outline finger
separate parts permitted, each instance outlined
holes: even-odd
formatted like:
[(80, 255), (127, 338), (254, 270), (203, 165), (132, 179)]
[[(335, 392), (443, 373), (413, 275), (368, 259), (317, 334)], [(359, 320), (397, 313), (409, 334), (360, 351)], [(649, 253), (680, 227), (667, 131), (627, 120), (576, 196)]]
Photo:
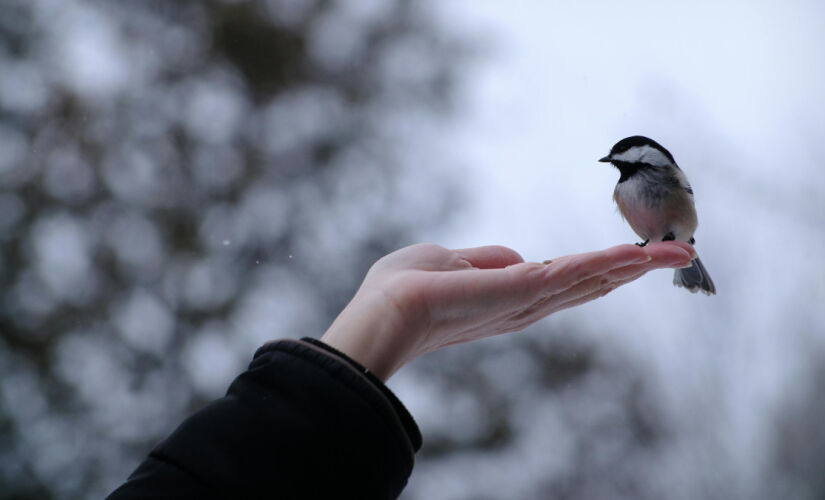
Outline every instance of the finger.
[(552, 307), (557, 310), (567, 307), (566, 304), (575, 303), (583, 297), (594, 296), (598, 297), (605, 290), (611, 291), (619, 286), (629, 283), (638, 279), (654, 268), (646, 266), (628, 266), (606, 274), (588, 279), (557, 295), (552, 298)]
[(511, 319), (519, 323), (526, 321), (533, 322), (557, 311), (566, 308), (567, 304), (576, 303), (584, 297), (596, 297), (601, 296), (623, 284), (633, 281), (647, 273), (651, 268), (641, 265), (633, 265), (617, 270), (612, 273), (590, 278), (558, 294), (546, 297), (538, 301), (525, 310), (515, 315)]
[(632, 277), (612, 283), (608, 286), (603, 287), (588, 294), (557, 305), (555, 311), (557, 311), (578, 306), (591, 301), (595, 300), (604, 296), (616, 289), (635, 280), (645, 273), (643, 273), (638, 276)]
[(520, 318), (534, 317), (536, 313), (542, 317), (558, 310), (580, 303), (584, 297), (589, 297), (585, 302), (601, 296), (618, 287), (636, 280), (651, 270), (669, 267), (685, 267), (690, 265), (690, 256), (683, 249), (675, 250), (671, 249), (666, 251), (657, 251), (653, 253), (654, 258), (649, 262), (622, 267), (587, 279), (574, 285), (570, 288), (540, 300), (517, 317)]
[[(548, 265), (518, 262), (505, 268), (485, 269), (481, 272), (452, 274), (441, 277), (440, 292), (447, 296), (457, 294), (488, 303), (500, 301), (499, 307), (515, 306), (521, 309), (541, 298), (555, 296), (586, 280), (629, 265), (648, 264), (646, 270), (667, 266), (674, 262), (682, 264), (690, 260), (688, 252), (679, 245), (667, 243), (651, 246), (651, 250), (633, 245), (621, 245), (604, 250), (559, 258)], [(504, 258), (521, 258), (517, 254), (509, 253), (509, 249), (502, 247), (481, 247), (473, 249), (457, 250), (456, 254), (479, 266), (488, 265), (504, 263)], [(572, 292), (575, 297), (589, 293), (600, 285), (596, 283), (583, 285), (585, 289)]]
[(602, 276), (594, 277), (559, 295), (556, 304), (556, 310), (570, 308), (590, 301), (603, 296), (619, 287), (632, 282), (652, 270), (664, 268), (678, 268), (689, 267), (695, 254), (689, 246), (680, 242), (677, 246), (669, 241), (664, 244), (655, 244), (650, 252), (654, 258), (647, 264), (629, 266), (611, 271)]
[(469, 272), (460, 272), (440, 273), (434, 276), (431, 301), (435, 310), (438, 304), (451, 303), (461, 303), (476, 316), (485, 320), (497, 316), (510, 314), (514, 311), (521, 310), (540, 299), (544, 280), (543, 275), (546, 271), (546, 266), (538, 263), (525, 263), (521, 262), (504, 268), (488, 269), (479, 269)]
[(560, 293), (557, 297), (560, 303), (565, 303), (596, 292), (601, 288), (608, 287), (618, 282), (624, 284), (637, 279), (652, 270), (663, 268), (679, 268), (691, 266), (691, 257), (683, 248), (673, 245), (668, 245), (664, 247), (655, 248), (647, 253), (651, 256), (651, 261), (641, 264), (637, 264), (615, 269), (587, 279)]
[(466, 260), (475, 267), (481, 269), (496, 269), (505, 267), (523, 262), (523, 258), (514, 250), (503, 246), (493, 245), (479, 247), (454, 250), (460, 257)]
[(690, 261), (692, 255), (696, 255), (690, 246), (682, 242), (660, 242), (642, 248), (635, 245), (619, 245), (602, 251), (592, 252), (559, 258), (548, 265), (548, 282), (555, 282), (554, 287), (564, 289), (569, 288), (590, 278), (601, 275), (615, 269), (638, 264), (649, 264), (651, 269), (662, 267), (681, 267)]
[(602, 297), (619, 287), (634, 281), (646, 273), (644, 271), (624, 279), (618, 280), (591, 290), (583, 294), (571, 294), (563, 297), (559, 296), (546, 298), (529, 309), (511, 318), (507, 331), (518, 331), (543, 318), (558, 311), (584, 304)]
[(650, 262), (652, 258), (644, 249), (635, 245), (625, 244), (603, 250), (562, 257), (554, 260), (546, 266), (545, 280), (547, 287), (547, 292), (554, 294), (570, 288), (576, 284), (595, 276), (603, 274), (613, 269), (635, 264)]
[[(485, 269), (470, 273), (449, 273), (438, 277), (438, 295), (444, 300), (456, 297), (462, 297), (490, 314), (514, 310), (535, 310), (537, 304), (549, 309), (545, 315), (550, 313), (555, 305), (589, 294), (608, 283), (601, 284), (599, 278), (589, 282), (561, 297), (557, 296), (584, 281), (627, 266), (637, 267), (623, 270), (623, 274), (607, 277), (607, 281), (622, 279), (627, 275), (639, 273), (635, 278), (652, 269), (671, 266), (675, 263), (680, 267), (690, 260), (688, 252), (679, 245), (667, 243), (647, 249), (632, 245), (622, 245), (605, 250), (559, 258), (549, 265), (523, 262), (496, 269)], [(492, 262), (496, 254), (502, 247), (480, 247), (481, 248), (456, 251), (458, 255), (464, 254), (473, 259), (480, 265)], [(483, 256), (489, 257), (485, 262)]]
[(647, 245), (643, 249), (655, 259), (660, 258), (669, 259), (670, 257), (683, 256), (683, 252), (687, 254), (690, 259), (695, 259), (697, 256), (695, 249), (690, 245), (684, 242), (678, 241), (667, 241), (663, 242), (659, 242)]

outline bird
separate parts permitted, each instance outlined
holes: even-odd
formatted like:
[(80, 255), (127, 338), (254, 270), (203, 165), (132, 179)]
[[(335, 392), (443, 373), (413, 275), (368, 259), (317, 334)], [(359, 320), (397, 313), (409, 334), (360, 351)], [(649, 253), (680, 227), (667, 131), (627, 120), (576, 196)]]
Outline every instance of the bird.
[[(632, 228), (644, 241), (636, 244), (643, 247), (650, 242), (674, 240), (695, 244), (694, 234), (698, 224), (692, 189), (685, 175), (670, 152), (659, 143), (645, 136), (636, 135), (624, 138), (613, 146), (608, 155), (597, 161), (611, 164), (618, 169), (620, 176), (615, 188), (613, 197), (622, 216)], [(716, 295), (716, 286), (698, 255), (692, 262), (691, 268), (675, 269), (673, 282), (675, 286), (685, 288), (693, 293), (700, 291), (707, 295)]]

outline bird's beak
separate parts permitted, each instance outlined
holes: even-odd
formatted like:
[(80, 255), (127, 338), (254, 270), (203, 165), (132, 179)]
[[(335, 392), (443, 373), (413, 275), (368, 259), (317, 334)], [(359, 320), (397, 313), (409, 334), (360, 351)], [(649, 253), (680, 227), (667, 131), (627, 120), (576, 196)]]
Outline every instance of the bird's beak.
[(603, 162), (608, 163), (606, 162), (611, 162), (611, 159), (609, 155), (598, 160), (599, 162)]

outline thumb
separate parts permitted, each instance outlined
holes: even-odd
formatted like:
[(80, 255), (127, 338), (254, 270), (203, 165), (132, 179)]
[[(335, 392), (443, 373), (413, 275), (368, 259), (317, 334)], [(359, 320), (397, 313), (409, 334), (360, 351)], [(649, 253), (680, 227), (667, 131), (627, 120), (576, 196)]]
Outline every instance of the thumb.
[(502, 268), (523, 262), (523, 259), (518, 252), (507, 247), (496, 245), (491, 245), (472, 248), (454, 250), (461, 258), (467, 261), (474, 267), (481, 269), (489, 269)]

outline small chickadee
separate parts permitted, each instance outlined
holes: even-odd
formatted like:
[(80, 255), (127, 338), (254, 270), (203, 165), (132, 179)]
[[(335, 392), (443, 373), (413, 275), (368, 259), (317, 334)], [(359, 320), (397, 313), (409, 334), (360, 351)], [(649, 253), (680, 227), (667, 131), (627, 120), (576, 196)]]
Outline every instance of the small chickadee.
[[(644, 242), (636, 244), (643, 246), (652, 241), (679, 240), (694, 244), (693, 236), (698, 224), (692, 190), (685, 175), (676, 163), (671, 153), (655, 141), (643, 136), (632, 136), (621, 140), (613, 146), (608, 155), (598, 161), (610, 163), (620, 171), (620, 177), (614, 192), (614, 199), (623, 217)], [(675, 270), (673, 284), (694, 293), (700, 290), (707, 295), (716, 294), (715, 286), (698, 256), (689, 268)]]

